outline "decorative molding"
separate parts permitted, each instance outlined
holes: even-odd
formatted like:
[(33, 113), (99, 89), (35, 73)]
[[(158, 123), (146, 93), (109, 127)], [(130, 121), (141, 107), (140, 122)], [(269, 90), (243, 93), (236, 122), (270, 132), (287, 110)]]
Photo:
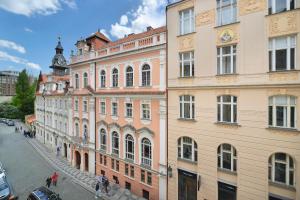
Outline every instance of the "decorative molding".
[(179, 51), (185, 51), (194, 49), (194, 34), (190, 34), (186, 36), (181, 36), (178, 41), (179, 41)]
[(234, 24), (232, 25), (226, 26), (217, 28), (217, 44), (218, 46), (237, 43), (239, 42), (239, 24)]
[(179, 11), (182, 10), (189, 8), (194, 7), (194, 1), (196, 0), (188, 0), (190, 1), (186, 1), (186, 2), (179, 5), (178, 8)]
[(210, 9), (212, 10), (208, 10), (200, 13), (196, 16), (196, 26), (202, 26), (210, 24), (213, 24), (215, 20), (215, 9)]
[(299, 80), (299, 73), (272, 73), (270, 74), (269, 75), (269, 80), (272, 81), (280, 81)]
[(291, 34), (299, 32), (299, 28), (298, 26), (300, 23), (300, 14), (299, 10), (294, 10), (296, 11), (291, 11), (274, 15), (269, 16), (268, 19), (268, 36), (270, 37), (274, 37), (284, 35)]
[(238, 80), (238, 76), (232, 75), (219, 75), (221, 76), (217, 76), (217, 78), (216, 78), (218, 83), (221, 84), (229, 84), (236, 83)]
[(239, 12), (241, 16), (265, 10), (266, 6), (266, 0), (240, 0), (239, 3)]

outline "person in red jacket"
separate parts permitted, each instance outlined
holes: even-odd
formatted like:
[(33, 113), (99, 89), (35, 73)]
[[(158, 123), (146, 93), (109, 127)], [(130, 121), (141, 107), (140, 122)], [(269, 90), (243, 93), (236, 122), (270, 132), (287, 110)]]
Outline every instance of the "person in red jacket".
[(59, 176), (57, 172), (54, 172), (54, 173), (51, 177), (53, 185), (56, 186), (57, 184), (58, 176)]

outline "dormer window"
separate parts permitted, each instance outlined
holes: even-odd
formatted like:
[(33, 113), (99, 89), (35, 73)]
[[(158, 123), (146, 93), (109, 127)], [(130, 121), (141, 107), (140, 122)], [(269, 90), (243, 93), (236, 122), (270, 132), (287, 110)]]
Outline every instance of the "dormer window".
[(82, 55), (83, 54), (83, 50), (82, 49), (78, 49), (78, 55)]

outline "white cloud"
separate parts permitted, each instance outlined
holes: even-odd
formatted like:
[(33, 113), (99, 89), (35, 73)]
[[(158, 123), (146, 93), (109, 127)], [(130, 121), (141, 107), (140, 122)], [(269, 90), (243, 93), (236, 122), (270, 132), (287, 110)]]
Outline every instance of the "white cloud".
[(0, 60), (5, 61), (7, 61), (15, 63), (24, 65), (28, 67), (36, 70), (40, 70), (41, 68), (39, 64), (34, 63), (30, 62), (25, 59), (19, 57), (13, 56), (5, 52), (1, 51), (0, 52)]
[(26, 51), (24, 47), (18, 44), (17, 44), (14, 42), (6, 40), (1, 40), (0, 38), (0, 49), (1, 47), (5, 48), (12, 49), (24, 54), (25, 52), (26, 54)]
[(0, 8), (13, 13), (22, 15), (29, 16), (36, 14), (45, 15), (50, 15), (55, 13), (59, 10), (61, 10), (61, 3), (65, 4), (71, 8), (77, 8), (75, 0), (21, 0), (23, 1), (17, 0), (1, 0), (0, 3)]
[[(124, 37), (125, 34), (136, 33), (144, 32), (147, 26), (157, 27), (165, 25), (165, 7), (167, 4), (167, 0), (142, 0), (142, 3), (136, 10), (128, 12), (127, 15), (122, 15), (120, 22), (116, 22), (116, 23), (111, 25), (110, 34), (115, 37), (120, 38)], [(126, 22), (125, 17), (122, 16), (126, 16), (127, 20), (127, 23), (124, 22)], [(129, 21), (128, 18), (128, 14), (129, 16)]]
[(108, 39), (110, 39), (109, 35), (105, 29), (101, 29), (100, 32), (105, 35)]
[(26, 28), (25, 26), (24, 31), (28, 32), (33, 33), (33, 30), (27, 27)]

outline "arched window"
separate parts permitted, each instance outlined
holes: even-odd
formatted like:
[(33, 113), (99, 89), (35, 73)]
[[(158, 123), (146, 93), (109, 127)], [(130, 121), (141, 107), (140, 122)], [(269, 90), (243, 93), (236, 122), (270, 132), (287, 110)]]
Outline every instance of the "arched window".
[(126, 70), (126, 86), (128, 87), (132, 87), (133, 85), (133, 68), (130, 66), (128, 66)]
[(221, 144), (218, 148), (218, 152), (217, 150), (218, 156), (218, 166), (219, 168), (228, 170), (232, 171), (236, 171), (237, 165), (237, 153), (236, 149), (232, 145), (224, 143), (225, 144)]
[(88, 85), (88, 74), (85, 72), (83, 75), (83, 85), (85, 89)]
[(146, 166), (151, 167), (152, 165), (152, 146), (150, 140), (146, 138), (144, 138), (142, 139), (141, 148), (141, 152), (142, 150), (141, 155), (141, 164)]
[(237, 97), (228, 95), (223, 95), (225, 96), (218, 96), (217, 99), (218, 109), (218, 113), (217, 117), (219, 122), (237, 123)]
[(79, 124), (77, 123), (75, 123), (75, 134), (78, 138), (79, 136)]
[(100, 87), (102, 88), (106, 87), (106, 74), (105, 70), (102, 70), (100, 74)]
[(106, 143), (107, 145), (106, 137), (106, 133), (105, 129), (101, 129), (100, 132), (100, 149), (104, 151), (106, 151)]
[(151, 70), (149, 65), (147, 64), (145, 64), (142, 68), (142, 86), (150, 86), (151, 74)]
[(197, 162), (198, 154), (198, 149), (197, 144), (192, 138), (188, 137), (182, 137), (178, 139), (178, 158), (189, 160), (195, 162)]
[(77, 74), (75, 74), (75, 88), (78, 89), (79, 89), (79, 75)]
[(112, 87), (118, 87), (118, 69), (114, 68), (112, 72)]
[(118, 133), (114, 131), (112, 134), (112, 154), (119, 156), (119, 135)]
[(274, 97), (269, 97), (269, 126), (287, 128), (295, 128), (296, 126), (296, 97), (290, 96), (272, 96)]
[(132, 136), (128, 134), (128, 136), (127, 134), (125, 139), (126, 147), (126, 159), (128, 159), (134, 161), (134, 140)]
[(269, 175), (269, 179), (270, 181), (279, 183), (291, 186), (295, 186), (295, 168), (294, 161), (292, 157), (285, 153), (275, 153), (269, 157), (269, 170), (268, 168)]

